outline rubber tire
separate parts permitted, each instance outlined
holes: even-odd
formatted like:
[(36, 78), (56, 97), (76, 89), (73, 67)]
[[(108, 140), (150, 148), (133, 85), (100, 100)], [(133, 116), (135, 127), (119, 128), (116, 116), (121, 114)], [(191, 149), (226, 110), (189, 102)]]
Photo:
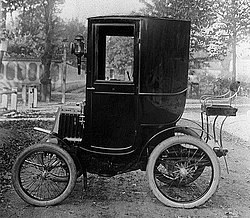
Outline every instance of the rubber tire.
[[(149, 158), (147, 166), (147, 174), (149, 185), (152, 191), (159, 201), (160, 201), (167, 206), (178, 208), (192, 208), (197, 207), (205, 203), (216, 191), (218, 187), (220, 178), (221, 171), (219, 162), (217, 157), (213, 150), (203, 141), (192, 136), (175, 136), (165, 140), (158, 144), (152, 152)], [(211, 185), (208, 191), (198, 200), (193, 202), (181, 203), (173, 201), (167, 198), (161, 193), (157, 187), (155, 180), (154, 171), (156, 161), (159, 156), (165, 149), (170, 147), (173, 145), (179, 144), (182, 143), (188, 143), (193, 144), (201, 149), (207, 154), (211, 161), (214, 172), (213, 180)]]
[[(57, 204), (63, 201), (72, 191), (73, 190), (76, 183), (77, 174), (76, 173), (76, 167), (74, 162), (69, 153), (60, 147), (54, 144), (50, 143), (38, 143), (27, 148), (19, 155), (14, 164), (12, 170), (12, 183), (15, 190), (20, 197), (26, 202), (32, 205), (39, 206), (49, 206)], [(26, 158), (28, 156), (34, 152), (40, 152), (38, 151), (52, 152), (56, 154), (65, 161), (69, 169), (69, 181), (68, 185), (62, 194), (54, 199), (45, 201), (40, 201), (29, 196), (24, 192), (19, 181), (19, 177), (20, 167), (23, 162)]]

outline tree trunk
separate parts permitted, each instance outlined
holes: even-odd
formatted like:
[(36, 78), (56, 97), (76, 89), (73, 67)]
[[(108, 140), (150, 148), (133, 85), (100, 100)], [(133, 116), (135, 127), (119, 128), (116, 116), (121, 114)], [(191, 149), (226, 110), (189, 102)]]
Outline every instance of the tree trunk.
[(62, 78), (62, 82), (61, 86), (62, 94), (62, 101), (61, 101), (63, 105), (66, 101), (66, 75), (67, 71), (66, 56), (66, 44), (64, 44), (63, 51), (63, 63)]
[(232, 72), (232, 82), (235, 82), (236, 80), (236, 42), (237, 44), (236, 39), (236, 33), (233, 33), (232, 46), (233, 59), (232, 63), (233, 67)]
[(47, 103), (51, 101), (51, 81), (50, 83), (49, 80), (47, 84), (43, 83), (41, 85), (41, 101), (43, 102), (47, 102)]
[(233, 22), (233, 26), (232, 43), (232, 49), (233, 57), (233, 61), (232, 66), (233, 64), (232, 75), (232, 82), (235, 82), (236, 80), (236, 50), (237, 38), (236, 21), (236, 7), (235, 0), (232, 0), (231, 4), (232, 4), (233, 13), (232, 11), (234, 18)]
[[(2, 30), (6, 28), (6, 12), (7, 11), (3, 10), (2, 0), (0, 0), (0, 38), (1, 38), (3, 38), (4, 37), (3, 32)], [(5, 51), (1, 50), (0, 52), (0, 73), (2, 73), (4, 72), (1, 72), (2, 68), (1, 65), (2, 67), (2, 62), (4, 55)], [(1, 41), (3, 40), (1, 39), (0, 39), (0, 43), (3, 43)]]
[(41, 84), (41, 101), (44, 102), (50, 102), (51, 100), (51, 82), (50, 73), (50, 69), (52, 58), (51, 52), (50, 52), (52, 49), (50, 44), (46, 44), (45, 51), (42, 57), (42, 63), (44, 67), (44, 72), (40, 80)]
[(46, 37), (45, 40), (45, 47), (44, 52), (41, 58), (42, 63), (44, 67), (44, 75), (43, 73), (41, 80), (40, 78), (41, 86), (41, 101), (46, 102), (50, 102), (51, 100), (51, 87), (50, 68), (52, 60), (52, 56), (54, 48), (54, 46), (52, 42), (53, 40), (53, 33), (54, 35), (52, 12), (54, 7), (55, 1), (48, 1), (48, 4), (45, 5), (45, 33)]
[(222, 70), (221, 71), (221, 77), (224, 78), (231, 78), (232, 75), (230, 73), (230, 64), (232, 55), (232, 51), (230, 50), (224, 58), (225, 59), (221, 61)]

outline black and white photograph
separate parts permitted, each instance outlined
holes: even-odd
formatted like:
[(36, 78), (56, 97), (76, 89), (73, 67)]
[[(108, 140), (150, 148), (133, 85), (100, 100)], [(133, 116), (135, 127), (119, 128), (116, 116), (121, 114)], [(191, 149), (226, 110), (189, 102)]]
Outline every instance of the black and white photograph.
[(250, 0), (0, 0), (0, 217), (5, 218), (140, 218), (250, 218)]

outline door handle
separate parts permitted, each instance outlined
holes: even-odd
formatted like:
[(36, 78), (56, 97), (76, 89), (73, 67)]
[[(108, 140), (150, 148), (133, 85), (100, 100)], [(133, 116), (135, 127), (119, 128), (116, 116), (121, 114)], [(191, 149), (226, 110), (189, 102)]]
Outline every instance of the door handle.
[(87, 87), (87, 90), (95, 90), (95, 88), (93, 87)]

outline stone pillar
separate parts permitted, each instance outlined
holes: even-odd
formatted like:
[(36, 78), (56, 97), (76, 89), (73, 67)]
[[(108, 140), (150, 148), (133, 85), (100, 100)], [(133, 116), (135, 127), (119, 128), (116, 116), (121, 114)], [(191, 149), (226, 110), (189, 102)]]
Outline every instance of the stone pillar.
[(36, 85), (32, 85), (28, 87), (28, 107), (31, 108), (36, 108), (37, 106), (37, 87)]
[(27, 97), (26, 99), (27, 86), (28, 85), (24, 84), (22, 86), (22, 105), (25, 106), (26, 106), (26, 105)]
[(37, 91), (37, 86), (34, 86), (34, 90), (33, 93), (34, 91), (33, 96), (33, 107), (36, 108), (37, 106), (37, 100), (38, 102), (37, 98), (38, 100), (37, 96), (38, 92)]
[(3, 66), (3, 81), (6, 81), (7, 80), (6, 73), (6, 65), (9, 63), (4, 61), (2, 64)]
[(11, 106), (10, 110), (12, 110), (16, 111), (17, 109), (17, 87), (13, 87), (12, 89), (13, 93), (11, 95)]
[(33, 108), (33, 101), (34, 97), (33, 86), (29, 86), (28, 89), (28, 108)]
[[(8, 94), (2, 94), (2, 109), (3, 107), (6, 111), (8, 108)], [(3, 92), (7, 92), (9, 90), (7, 89), (9, 88), (5, 87), (3, 88)]]

